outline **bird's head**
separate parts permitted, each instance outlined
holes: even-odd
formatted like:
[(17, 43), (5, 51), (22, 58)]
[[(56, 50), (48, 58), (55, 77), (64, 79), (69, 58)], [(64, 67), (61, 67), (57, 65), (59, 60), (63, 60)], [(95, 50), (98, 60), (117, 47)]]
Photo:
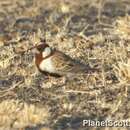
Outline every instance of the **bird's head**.
[(48, 44), (43, 43), (41, 44), (37, 46), (36, 46), (32, 49), (35, 54), (38, 55), (42, 55), (42, 57), (43, 59), (49, 56), (50, 54), (51, 56), (52, 50), (49, 46)]

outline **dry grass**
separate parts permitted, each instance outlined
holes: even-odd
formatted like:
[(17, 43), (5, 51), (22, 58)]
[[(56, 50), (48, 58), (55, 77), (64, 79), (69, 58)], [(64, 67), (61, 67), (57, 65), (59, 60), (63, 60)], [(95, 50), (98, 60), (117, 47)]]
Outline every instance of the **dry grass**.
[[(130, 119), (130, 105), (129, 101), (130, 85), (130, 24), (130, 4), (129, 0), (122, 0), (118, 1), (108, 0), (92, 0), (94, 1), (87, 0), (83, 1), (75, 0), (68, 1), (54, 0), (20, 0), (1, 0), (0, 3), (0, 103), (0, 113), (4, 114), (0, 118), (0, 129), (3, 130), (23, 128), (31, 130), (49, 129), (56, 130), (82, 130), (80, 129), (87, 130), (91, 128), (86, 128), (81, 125), (83, 119), (91, 119), (106, 120), (104, 119), (121, 120)], [(25, 51), (38, 43), (45, 38), (51, 47), (58, 49), (76, 59), (95, 68), (97, 68), (101, 71), (83, 76), (78, 76), (74, 79), (65, 81), (65, 77), (57, 78), (41, 74), (37, 69), (34, 63), (34, 54), (30, 51)], [(107, 130), (112, 128), (101, 128)], [(115, 128), (117, 130), (122, 128)]]
[(47, 122), (49, 115), (48, 110), (44, 108), (39, 108), (33, 105), (30, 105), (26, 103), (21, 102), (17, 100), (6, 100), (0, 103), (0, 129), (3, 130), (17, 129), (24, 128), (28, 126), (33, 126), (31, 125), (35, 126), (39, 124), (45, 124)]

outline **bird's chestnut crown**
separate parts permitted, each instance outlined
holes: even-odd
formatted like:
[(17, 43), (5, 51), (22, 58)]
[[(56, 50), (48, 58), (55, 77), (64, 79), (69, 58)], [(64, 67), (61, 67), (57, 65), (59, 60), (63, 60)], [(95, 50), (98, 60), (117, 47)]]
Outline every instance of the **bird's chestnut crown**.
[(49, 47), (47, 44), (43, 43), (41, 44), (36, 47), (39, 52), (42, 53), (46, 47)]

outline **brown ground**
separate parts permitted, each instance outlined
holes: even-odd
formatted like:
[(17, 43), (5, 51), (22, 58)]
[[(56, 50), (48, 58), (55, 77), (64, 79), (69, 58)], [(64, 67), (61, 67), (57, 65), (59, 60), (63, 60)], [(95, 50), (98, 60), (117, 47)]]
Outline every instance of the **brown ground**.
[[(22, 128), (28, 130), (88, 130), (92, 129), (91, 127), (82, 127), (82, 119), (103, 120), (110, 119), (115, 121), (118, 120), (130, 120), (130, 41), (130, 0), (0, 0), (0, 130), (17, 130)], [(38, 71), (34, 63), (34, 55), (30, 50), (22, 54), (18, 52), (28, 49), (38, 43), (45, 37), (49, 45), (60, 50), (74, 58), (82, 62), (100, 70), (100, 72), (95, 73), (84, 76), (78, 76), (72, 80), (68, 80), (64, 84), (64, 77), (58, 78), (53, 77), (42, 74)], [(108, 130), (112, 128), (94, 128), (93, 129), (103, 129)], [(113, 128), (115, 130), (122, 129), (122, 128)], [(124, 130), (129, 128), (123, 128)]]

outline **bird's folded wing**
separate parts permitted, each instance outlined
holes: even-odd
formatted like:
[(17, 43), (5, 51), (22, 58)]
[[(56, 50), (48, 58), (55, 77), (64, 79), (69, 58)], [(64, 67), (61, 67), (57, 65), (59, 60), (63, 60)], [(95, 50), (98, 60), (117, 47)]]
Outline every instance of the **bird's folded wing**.
[(56, 55), (52, 57), (53, 62), (55, 67), (57, 71), (62, 72), (60, 71), (67, 73), (67, 72), (72, 73), (82, 73), (87, 71), (87, 66), (81, 63), (79, 63), (79, 62), (64, 54), (60, 52), (56, 52), (55, 54)]

